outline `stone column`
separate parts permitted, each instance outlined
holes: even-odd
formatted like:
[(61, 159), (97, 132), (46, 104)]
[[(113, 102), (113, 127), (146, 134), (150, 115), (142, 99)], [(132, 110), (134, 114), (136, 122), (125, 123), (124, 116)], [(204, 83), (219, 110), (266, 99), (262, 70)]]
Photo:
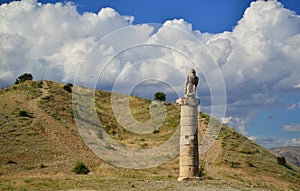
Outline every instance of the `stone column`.
[(198, 140), (198, 110), (197, 108), (200, 103), (199, 99), (192, 97), (183, 97), (176, 101), (181, 107), (181, 116), (180, 123), (181, 127), (180, 134), (180, 169), (178, 181), (183, 181), (181, 180), (189, 179), (198, 178), (199, 172), (199, 163)]

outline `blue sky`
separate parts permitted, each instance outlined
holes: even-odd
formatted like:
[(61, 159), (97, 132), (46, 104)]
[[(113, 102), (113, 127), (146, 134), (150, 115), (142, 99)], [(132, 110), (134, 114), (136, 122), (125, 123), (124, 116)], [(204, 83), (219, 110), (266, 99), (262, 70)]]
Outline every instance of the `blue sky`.
[[(209, 77), (217, 75), (212, 71), (203, 72), (211, 61), (198, 56), (202, 49), (197, 50), (198, 43), (179, 31), (172, 32), (167, 26), (175, 26), (200, 39), (214, 58), (223, 76), (226, 89), (227, 106), (226, 119), (229, 125), (237, 129), (242, 133), (265, 147), (271, 147), (289, 145), (300, 145), (300, 81), (299, 77), (300, 69), (300, 16), (300, 0), (285, 0), (253, 3), (249, 0), (190, 0), (186, 1), (172, 0), (155, 0), (151, 1), (131, 0), (75, 0), (73, 4), (69, 4), (64, 1), (52, 1), (42, 0), (40, 4), (33, 0), (24, 0), (20, 3), (9, 1), (0, 1), (1, 4), (13, 2), (9, 5), (0, 7), (0, 47), (1, 51), (0, 56), (0, 86), (4, 87), (13, 83), (16, 77), (25, 72), (32, 72), (36, 80), (43, 78), (64, 82), (72, 82), (77, 67), (76, 63), (86, 54), (87, 50), (104, 37), (117, 29), (137, 26), (133, 31), (129, 28), (118, 33), (125, 36), (121, 41), (114, 42), (115, 38), (111, 38), (111, 46), (105, 47), (99, 46), (104, 61), (107, 55), (114, 55), (124, 44), (132, 42), (166, 42), (171, 46), (186, 52), (192, 58), (200, 63), (200, 70), (201, 82), (198, 92), (201, 102), (201, 109), (209, 112), (210, 98)], [(185, 77), (172, 77), (178, 70), (174, 68), (168, 71), (168, 67), (164, 71), (171, 75), (166, 78), (162, 78), (162, 73), (154, 67), (147, 68), (148, 64), (144, 63), (145, 67), (134, 68), (141, 72), (152, 72), (162, 83), (150, 83), (143, 81), (134, 89), (142, 97), (152, 98), (153, 93), (149, 89), (159, 90), (164, 89), (167, 93), (167, 97), (173, 101), (182, 87), (175, 81)], [(183, 59), (180, 55), (165, 49), (154, 53), (167, 62), (171, 63), (184, 70), (188, 70), (188, 66), (182, 66), (178, 60)], [(116, 65), (115, 72), (109, 73), (110, 77), (122, 72), (130, 63)], [(145, 23), (158, 23), (163, 30), (158, 33), (153, 32), (150, 25), (138, 25)], [(101, 87), (109, 90), (113, 84), (104, 75)], [(140, 79), (139, 75), (131, 73), (129, 80)], [(100, 68), (99, 64), (90, 64), (89, 68), (96, 69)], [(82, 72), (92, 73), (83, 67)], [(138, 58), (131, 58), (132, 62), (139, 61)], [(83, 80), (83, 84), (89, 86), (89, 82)], [(172, 90), (167, 89), (173, 83)], [(109, 6), (113, 9), (103, 9)], [(146, 92), (143, 87), (149, 87)], [(214, 85), (219, 86), (218, 80)], [(147, 58), (153, 58), (146, 54)], [(48, 7), (45, 3), (50, 3)]]
[[(130, 0), (125, 2), (117, 0), (106, 0), (100, 1), (94, 4), (100, 7), (111, 7), (116, 9), (119, 13), (127, 15), (135, 15), (135, 23), (162, 23), (167, 20), (178, 18), (184, 18), (188, 22), (193, 24), (194, 29), (212, 33), (221, 32), (225, 30), (231, 30), (233, 26), (235, 26), (237, 21), (241, 18), (245, 9), (249, 6), (251, 1), (247, 0), (241, 1), (235, 0), (225, 1), (219, 0), (199, 1), (191, 0), (193, 1), (172, 0), (158, 1), (160, 0), (148, 1)], [(79, 11), (98, 11), (96, 7), (90, 4), (85, 6), (84, 1), (75, 1), (79, 6)]]
[[(107, 7), (111, 7), (117, 10), (121, 15), (133, 15), (135, 18), (135, 24), (146, 23), (162, 23), (168, 20), (179, 18), (183, 18), (188, 22), (193, 24), (193, 28), (202, 32), (219, 33), (227, 30), (231, 31), (232, 29), (242, 17), (246, 8), (248, 8), (253, 0), (199, 0), (190, 0), (186, 1), (180, 0), (154, 0), (150, 1), (132, 0), (121, 1), (121, 0), (78, 0), (73, 1), (77, 6), (79, 13), (88, 12), (97, 12), (102, 8)], [(285, 7), (295, 11), (299, 14), (300, 12), (300, 1), (294, 0), (281, 0)], [(45, 3), (65, 2), (66, 1), (48, 0), (40, 0)], [(3, 2), (9, 2), (8, 0)]]

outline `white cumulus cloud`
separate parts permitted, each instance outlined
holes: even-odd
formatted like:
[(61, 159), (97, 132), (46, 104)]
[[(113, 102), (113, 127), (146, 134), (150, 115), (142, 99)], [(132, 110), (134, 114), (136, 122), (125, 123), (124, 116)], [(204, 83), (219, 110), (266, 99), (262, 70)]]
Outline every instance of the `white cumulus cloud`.
[(77, 12), (76, 7), (70, 3), (43, 4), (39, 3), (35, 0), (24, 0), (20, 1), (14, 1), (8, 4), (2, 4), (0, 7), (0, 37), (1, 41), (0, 46), (0, 62), (1, 72), (0, 85), (4, 86), (8, 84), (22, 72), (32, 72), (35, 78), (42, 78), (51, 79), (60, 81), (68, 77), (89, 48), (93, 46), (96, 40), (113, 31), (121, 27), (131, 25), (133, 21), (133, 17), (119, 15), (114, 9), (110, 8), (101, 9), (98, 14), (92, 13), (85, 13), (81, 15)]
[[(153, 26), (148, 24), (138, 25), (133, 25), (134, 17), (121, 15), (115, 10), (111, 8), (103, 8), (97, 13), (88, 13), (79, 14), (74, 4), (70, 3), (43, 4), (33, 0), (23, 0), (0, 5), (0, 86), (4, 87), (13, 83), (17, 76), (25, 72), (31, 72), (35, 79), (48, 79), (65, 82), (71, 82), (76, 78), (80, 85), (93, 86), (96, 80), (100, 87), (111, 88), (117, 80), (125, 90), (140, 83), (144, 80), (156, 80), (169, 85), (169, 92), (183, 93), (183, 82), (190, 68), (196, 66), (196, 70), (200, 78), (198, 93), (201, 99), (201, 108), (210, 111), (212, 87), (222, 92), (223, 84), (219, 82), (224, 79), (226, 88), (227, 112), (225, 121), (239, 129), (246, 135), (245, 122), (258, 111), (266, 108), (281, 107), (283, 102), (280, 96), (288, 91), (290, 96), (299, 96), (298, 91), (300, 79), (300, 17), (294, 12), (284, 8), (279, 1), (256, 1), (245, 11), (244, 15), (232, 32), (225, 32), (217, 34), (202, 33), (193, 29), (191, 24), (182, 19), (178, 19), (167, 21), (160, 26)], [(146, 89), (142, 93), (154, 95), (151, 88)], [(223, 105), (218, 101), (218, 96), (213, 103)], [(216, 91), (216, 95), (222, 97), (221, 93)]]

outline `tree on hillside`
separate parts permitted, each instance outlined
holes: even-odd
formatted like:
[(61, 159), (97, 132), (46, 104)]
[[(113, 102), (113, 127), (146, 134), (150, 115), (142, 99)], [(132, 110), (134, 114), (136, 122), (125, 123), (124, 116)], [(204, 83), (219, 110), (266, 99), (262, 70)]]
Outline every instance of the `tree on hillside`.
[(286, 157), (281, 156), (283, 157), (277, 157), (277, 164), (284, 166), (288, 166), (287, 165), (285, 158)]
[(165, 93), (161, 92), (156, 92), (154, 95), (154, 100), (162, 101), (166, 101), (166, 97)]
[(15, 84), (18, 84), (29, 80), (33, 80), (33, 78), (32, 74), (26, 73), (22, 74), (22, 75), (18, 77), (18, 80), (17, 78)]
[(68, 82), (65, 86), (64, 84), (64, 88), (63, 86), (64, 90), (65, 90), (70, 93), (72, 93), (72, 90), (73, 84), (69, 83)]

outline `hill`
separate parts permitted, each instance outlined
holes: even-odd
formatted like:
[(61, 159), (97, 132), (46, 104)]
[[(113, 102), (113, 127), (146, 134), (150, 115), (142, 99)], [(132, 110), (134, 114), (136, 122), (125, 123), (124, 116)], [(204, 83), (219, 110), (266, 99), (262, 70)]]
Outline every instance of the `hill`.
[(279, 147), (270, 149), (271, 151), (272, 152), (280, 156), (281, 156), (285, 157), (287, 161), (296, 166), (300, 167), (300, 147), (292, 146), (288, 146), (286, 147)]
[[(162, 165), (147, 169), (127, 169), (114, 166), (97, 157), (84, 143), (80, 136), (74, 121), (74, 116), (72, 108), (72, 94), (65, 87), (66, 85), (50, 81), (26, 82), (11, 86), (0, 91), (0, 150), (0, 190), (80, 190), (84, 189), (93, 190), (227, 190), (300, 190), (300, 169), (290, 164), (284, 166), (277, 164), (277, 157), (269, 151), (256, 144), (229, 127), (223, 125), (218, 136), (208, 151), (200, 157), (202, 181), (177, 182), (179, 171), (179, 161), (178, 156)], [(110, 101), (111, 93), (97, 90), (95, 94), (95, 108), (105, 131), (116, 141), (127, 147), (138, 148), (150, 148), (163, 143), (173, 134), (179, 124), (180, 108), (174, 104), (166, 104), (167, 112), (166, 120), (157, 132), (145, 134), (136, 134), (128, 131), (118, 124), (113, 114)], [(150, 120), (149, 107), (152, 101), (130, 96), (130, 111), (134, 118), (140, 121)], [(200, 112), (199, 119), (199, 143), (202, 144), (202, 139), (205, 134), (210, 132), (213, 128), (208, 128), (210, 117)], [(81, 161), (87, 165), (92, 172), (86, 176), (73, 175), (72, 170), (77, 161)], [(213, 124), (219, 123), (212, 118)]]

